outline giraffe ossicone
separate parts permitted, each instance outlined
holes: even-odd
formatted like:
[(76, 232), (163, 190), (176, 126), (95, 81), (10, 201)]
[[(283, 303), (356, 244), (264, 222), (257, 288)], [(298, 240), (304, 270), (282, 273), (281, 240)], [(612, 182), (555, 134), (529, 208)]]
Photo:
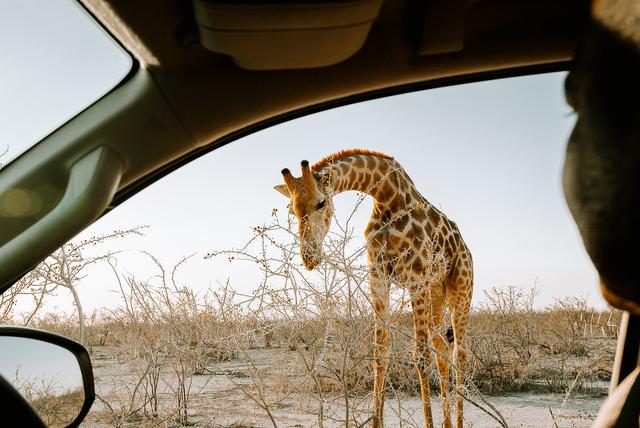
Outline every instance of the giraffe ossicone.
[[(290, 199), (290, 210), (297, 216), (302, 260), (305, 267), (311, 271), (321, 260), (322, 242), (329, 230), (333, 213), (333, 195), (351, 190), (367, 193), (374, 199), (373, 211), (365, 232), (368, 260), (369, 282), (375, 322), (374, 373), (374, 408), (373, 427), (381, 427), (383, 419), (385, 374), (388, 366), (389, 317), (389, 291), (392, 283), (410, 290), (414, 332), (414, 359), (420, 382), (426, 427), (433, 427), (430, 400), (429, 376), (431, 361), (431, 349), (435, 350), (436, 364), (439, 374), (445, 427), (451, 427), (451, 411), (448, 399), (450, 361), (453, 361), (455, 378), (456, 427), (463, 427), (463, 403), (462, 392), (466, 362), (464, 342), (469, 316), (473, 285), (473, 267), (471, 254), (457, 226), (422, 196), (407, 173), (393, 157), (382, 153), (358, 149), (352, 149), (331, 154), (311, 166), (307, 161), (301, 161), (301, 177), (295, 178), (288, 169), (281, 170), (285, 183), (274, 188)], [(453, 353), (450, 359), (448, 333), (443, 333), (444, 309), (449, 310), (453, 335)]]

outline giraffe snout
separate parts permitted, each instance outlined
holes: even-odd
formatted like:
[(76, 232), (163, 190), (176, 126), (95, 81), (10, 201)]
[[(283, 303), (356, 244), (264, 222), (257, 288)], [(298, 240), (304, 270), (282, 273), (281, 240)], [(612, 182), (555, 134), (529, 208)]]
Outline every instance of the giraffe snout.
[(320, 260), (321, 252), (321, 245), (315, 241), (311, 241), (309, 242), (303, 242), (301, 246), (301, 255), (303, 263), (306, 269), (310, 271), (314, 269), (318, 264)]

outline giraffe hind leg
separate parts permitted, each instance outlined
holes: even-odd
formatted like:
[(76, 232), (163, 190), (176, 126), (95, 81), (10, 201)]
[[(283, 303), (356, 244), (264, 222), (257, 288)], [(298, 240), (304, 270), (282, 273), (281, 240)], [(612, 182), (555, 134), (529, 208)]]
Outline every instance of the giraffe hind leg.
[(433, 427), (429, 382), (431, 363), (431, 345), (436, 350), (436, 364), (440, 377), (440, 385), (444, 416), (443, 423), (445, 427), (451, 427), (451, 416), (450, 407), (447, 399), (449, 387), (449, 366), (446, 355), (448, 345), (438, 333), (438, 329), (441, 324), (444, 305), (444, 290), (436, 291), (439, 287), (425, 287), (425, 292), (412, 293), (412, 307), (415, 339), (414, 348), (414, 360), (419, 377), (425, 418), (425, 426)]
[[(467, 356), (464, 344), (465, 337), (468, 325), (471, 300), (470, 292), (462, 297), (453, 297), (451, 307), (451, 328), (453, 336), (453, 357), (455, 382), (456, 426), (458, 428), (463, 428), (463, 400), (462, 393), (465, 387), (465, 382), (464, 377), (466, 368)], [(468, 287), (472, 286), (470, 280), (463, 286)]]

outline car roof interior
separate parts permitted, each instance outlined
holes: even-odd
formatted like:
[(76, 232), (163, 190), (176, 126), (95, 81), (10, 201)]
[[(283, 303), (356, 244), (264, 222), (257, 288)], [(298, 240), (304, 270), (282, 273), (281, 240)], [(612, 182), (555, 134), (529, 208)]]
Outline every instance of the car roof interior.
[[(311, 2), (311, 7), (323, 3), (345, 4), (378, 3), (379, 10), (360, 49), (342, 61), (325, 67), (297, 68), (298, 64), (281, 64), (264, 57), (262, 45), (244, 56), (263, 56), (258, 69), (243, 69), (231, 56), (206, 49), (199, 40), (199, 26), (192, 6), (204, 3), (228, 5), (242, 11), (267, 2), (165, 1), (155, 5), (151, 20), (147, 2), (124, 0), (85, 0), (84, 4), (131, 53), (149, 73), (154, 85), (180, 126), (185, 138), (167, 141), (161, 151), (153, 142), (145, 151), (143, 143), (130, 144), (120, 149), (141, 152), (130, 157), (123, 183), (127, 187), (134, 186), (148, 173), (158, 174), (168, 164), (212, 148), (256, 129), (331, 106), (413, 89), (487, 77), (486, 72), (496, 76), (564, 68), (571, 57), (588, 5), (582, 1), (527, 0), (516, 2), (505, 0), (450, 0), (446, 2), (404, 1), (400, 0)], [(298, 46), (294, 54), (305, 66), (305, 58), (314, 56), (316, 49), (323, 48), (310, 39), (308, 45)], [(277, 18), (282, 11), (263, 6), (260, 17), (277, 29)], [(328, 43), (332, 48), (349, 43), (350, 36), (338, 34), (335, 39), (320, 41), (320, 45)], [(341, 16), (335, 15), (322, 25), (329, 27), (342, 25)], [(241, 46), (243, 40), (230, 40), (221, 50), (232, 51), (234, 42)], [(121, 189), (116, 202), (133, 189)], [(263, 31), (258, 38), (265, 38), (269, 31)], [(285, 0), (284, 5), (297, 3)]]

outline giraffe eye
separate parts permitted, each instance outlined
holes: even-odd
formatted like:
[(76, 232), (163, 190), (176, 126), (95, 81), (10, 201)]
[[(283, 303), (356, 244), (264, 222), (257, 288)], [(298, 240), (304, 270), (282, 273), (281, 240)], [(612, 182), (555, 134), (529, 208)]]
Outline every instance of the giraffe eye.
[(316, 210), (320, 210), (321, 209), (325, 206), (326, 200), (324, 200), (320, 202), (316, 205)]

